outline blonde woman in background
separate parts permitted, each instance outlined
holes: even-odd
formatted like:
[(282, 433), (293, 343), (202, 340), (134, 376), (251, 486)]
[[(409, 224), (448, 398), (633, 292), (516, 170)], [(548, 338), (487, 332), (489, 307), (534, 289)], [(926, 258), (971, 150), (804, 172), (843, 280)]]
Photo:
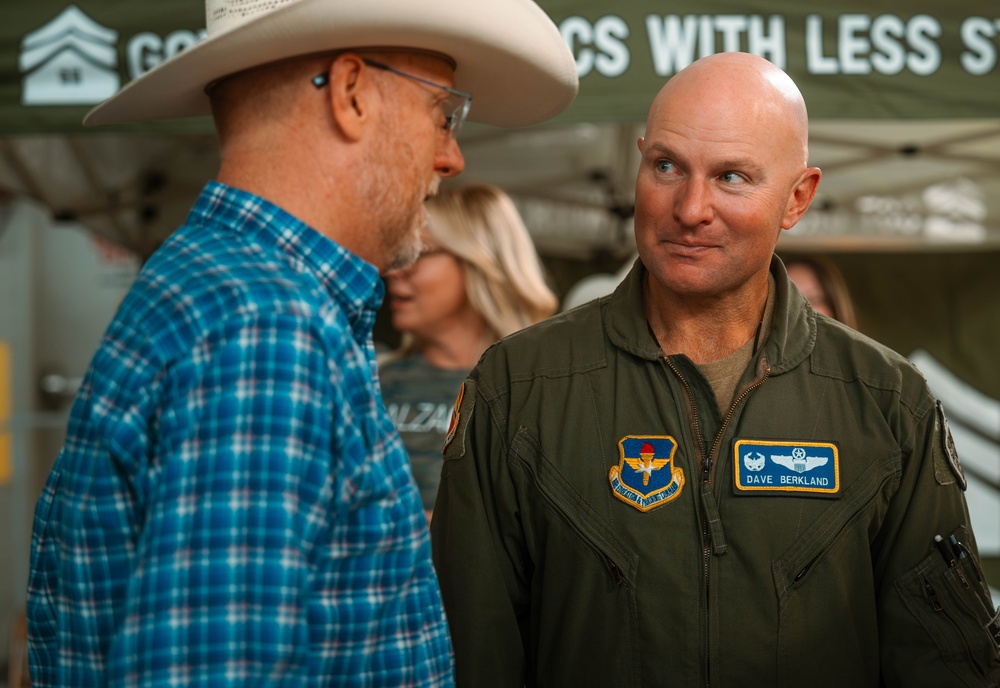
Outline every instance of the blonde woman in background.
[(380, 360), (379, 375), (385, 404), (407, 448), (428, 519), (433, 507), (441, 472), (441, 453), (457, 391), (485, 349), (496, 340), (554, 314), (559, 302), (546, 282), (543, 267), (527, 230), (512, 200), (500, 188), (480, 184), (443, 190), (427, 202), (429, 222), (422, 236), (423, 248), (417, 261), (410, 267), (389, 272), (385, 277), (393, 327), (403, 335), (401, 348)]

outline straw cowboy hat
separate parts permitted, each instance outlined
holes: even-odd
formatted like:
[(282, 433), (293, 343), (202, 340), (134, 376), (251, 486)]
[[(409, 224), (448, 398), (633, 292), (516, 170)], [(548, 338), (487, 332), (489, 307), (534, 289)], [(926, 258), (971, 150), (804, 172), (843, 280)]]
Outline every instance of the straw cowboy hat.
[(474, 95), (469, 120), (501, 126), (522, 126), (546, 120), (564, 110), (577, 94), (578, 82), (574, 60), (551, 19), (531, 0), (366, 0), (360, 3), (343, 0), (206, 0), (207, 37), (127, 84), (119, 92), (90, 111), (84, 121), (88, 126), (206, 115), (210, 113), (205, 87), (215, 80), (249, 68), (295, 56), (349, 48), (409, 48), (437, 52), (452, 58), (456, 64), (455, 87)]

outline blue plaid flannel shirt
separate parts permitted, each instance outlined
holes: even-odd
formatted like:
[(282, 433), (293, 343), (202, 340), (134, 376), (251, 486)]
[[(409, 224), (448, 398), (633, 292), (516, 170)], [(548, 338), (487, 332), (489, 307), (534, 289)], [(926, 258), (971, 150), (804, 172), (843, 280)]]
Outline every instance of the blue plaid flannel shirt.
[(28, 600), (30, 668), (33, 686), (447, 686), (453, 684), (453, 660), (422, 508), (401, 441), (385, 411), (377, 383), (371, 327), (385, 291), (376, 269), (263, 199), (213, 182), (206, 187), (183, 227), (151, 258), (122, 304), (99, 347), (71, 413), (67, 439), (35, 510)]

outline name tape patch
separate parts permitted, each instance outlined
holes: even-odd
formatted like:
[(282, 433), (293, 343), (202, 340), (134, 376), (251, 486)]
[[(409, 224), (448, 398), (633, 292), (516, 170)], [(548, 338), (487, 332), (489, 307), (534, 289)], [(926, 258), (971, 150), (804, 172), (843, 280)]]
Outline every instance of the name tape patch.
[(739, 439), (734, 442), (734, 494), (747, 496), (754, 495), (764, 495), (835, 498), (839, 496), (841, 489), (839, 451), (836, 444), (828, 442), (782, 441)]

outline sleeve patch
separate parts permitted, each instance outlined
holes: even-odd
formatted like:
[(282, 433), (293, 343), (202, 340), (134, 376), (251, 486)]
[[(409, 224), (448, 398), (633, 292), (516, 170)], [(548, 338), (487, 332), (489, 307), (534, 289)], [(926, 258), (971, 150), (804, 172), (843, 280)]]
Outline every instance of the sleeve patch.
[(467, 379), (461, 386), (454, 404), (448, 431), (443, 448), (443, 460), (459, 459), (466, 454), (466, 436), (468, 425), (471, 419), (476, 397), (475, 380)]
[(937, 440), (933, 448), (934, 468), (935, 478), (940, 485), (948, 485), (957, 483), (964, 492), (967, 488), (967, 481), (960, 463), (954, 441), (944, 412), (943, 406), (939, 400), (936, 405), (935, 432)]

